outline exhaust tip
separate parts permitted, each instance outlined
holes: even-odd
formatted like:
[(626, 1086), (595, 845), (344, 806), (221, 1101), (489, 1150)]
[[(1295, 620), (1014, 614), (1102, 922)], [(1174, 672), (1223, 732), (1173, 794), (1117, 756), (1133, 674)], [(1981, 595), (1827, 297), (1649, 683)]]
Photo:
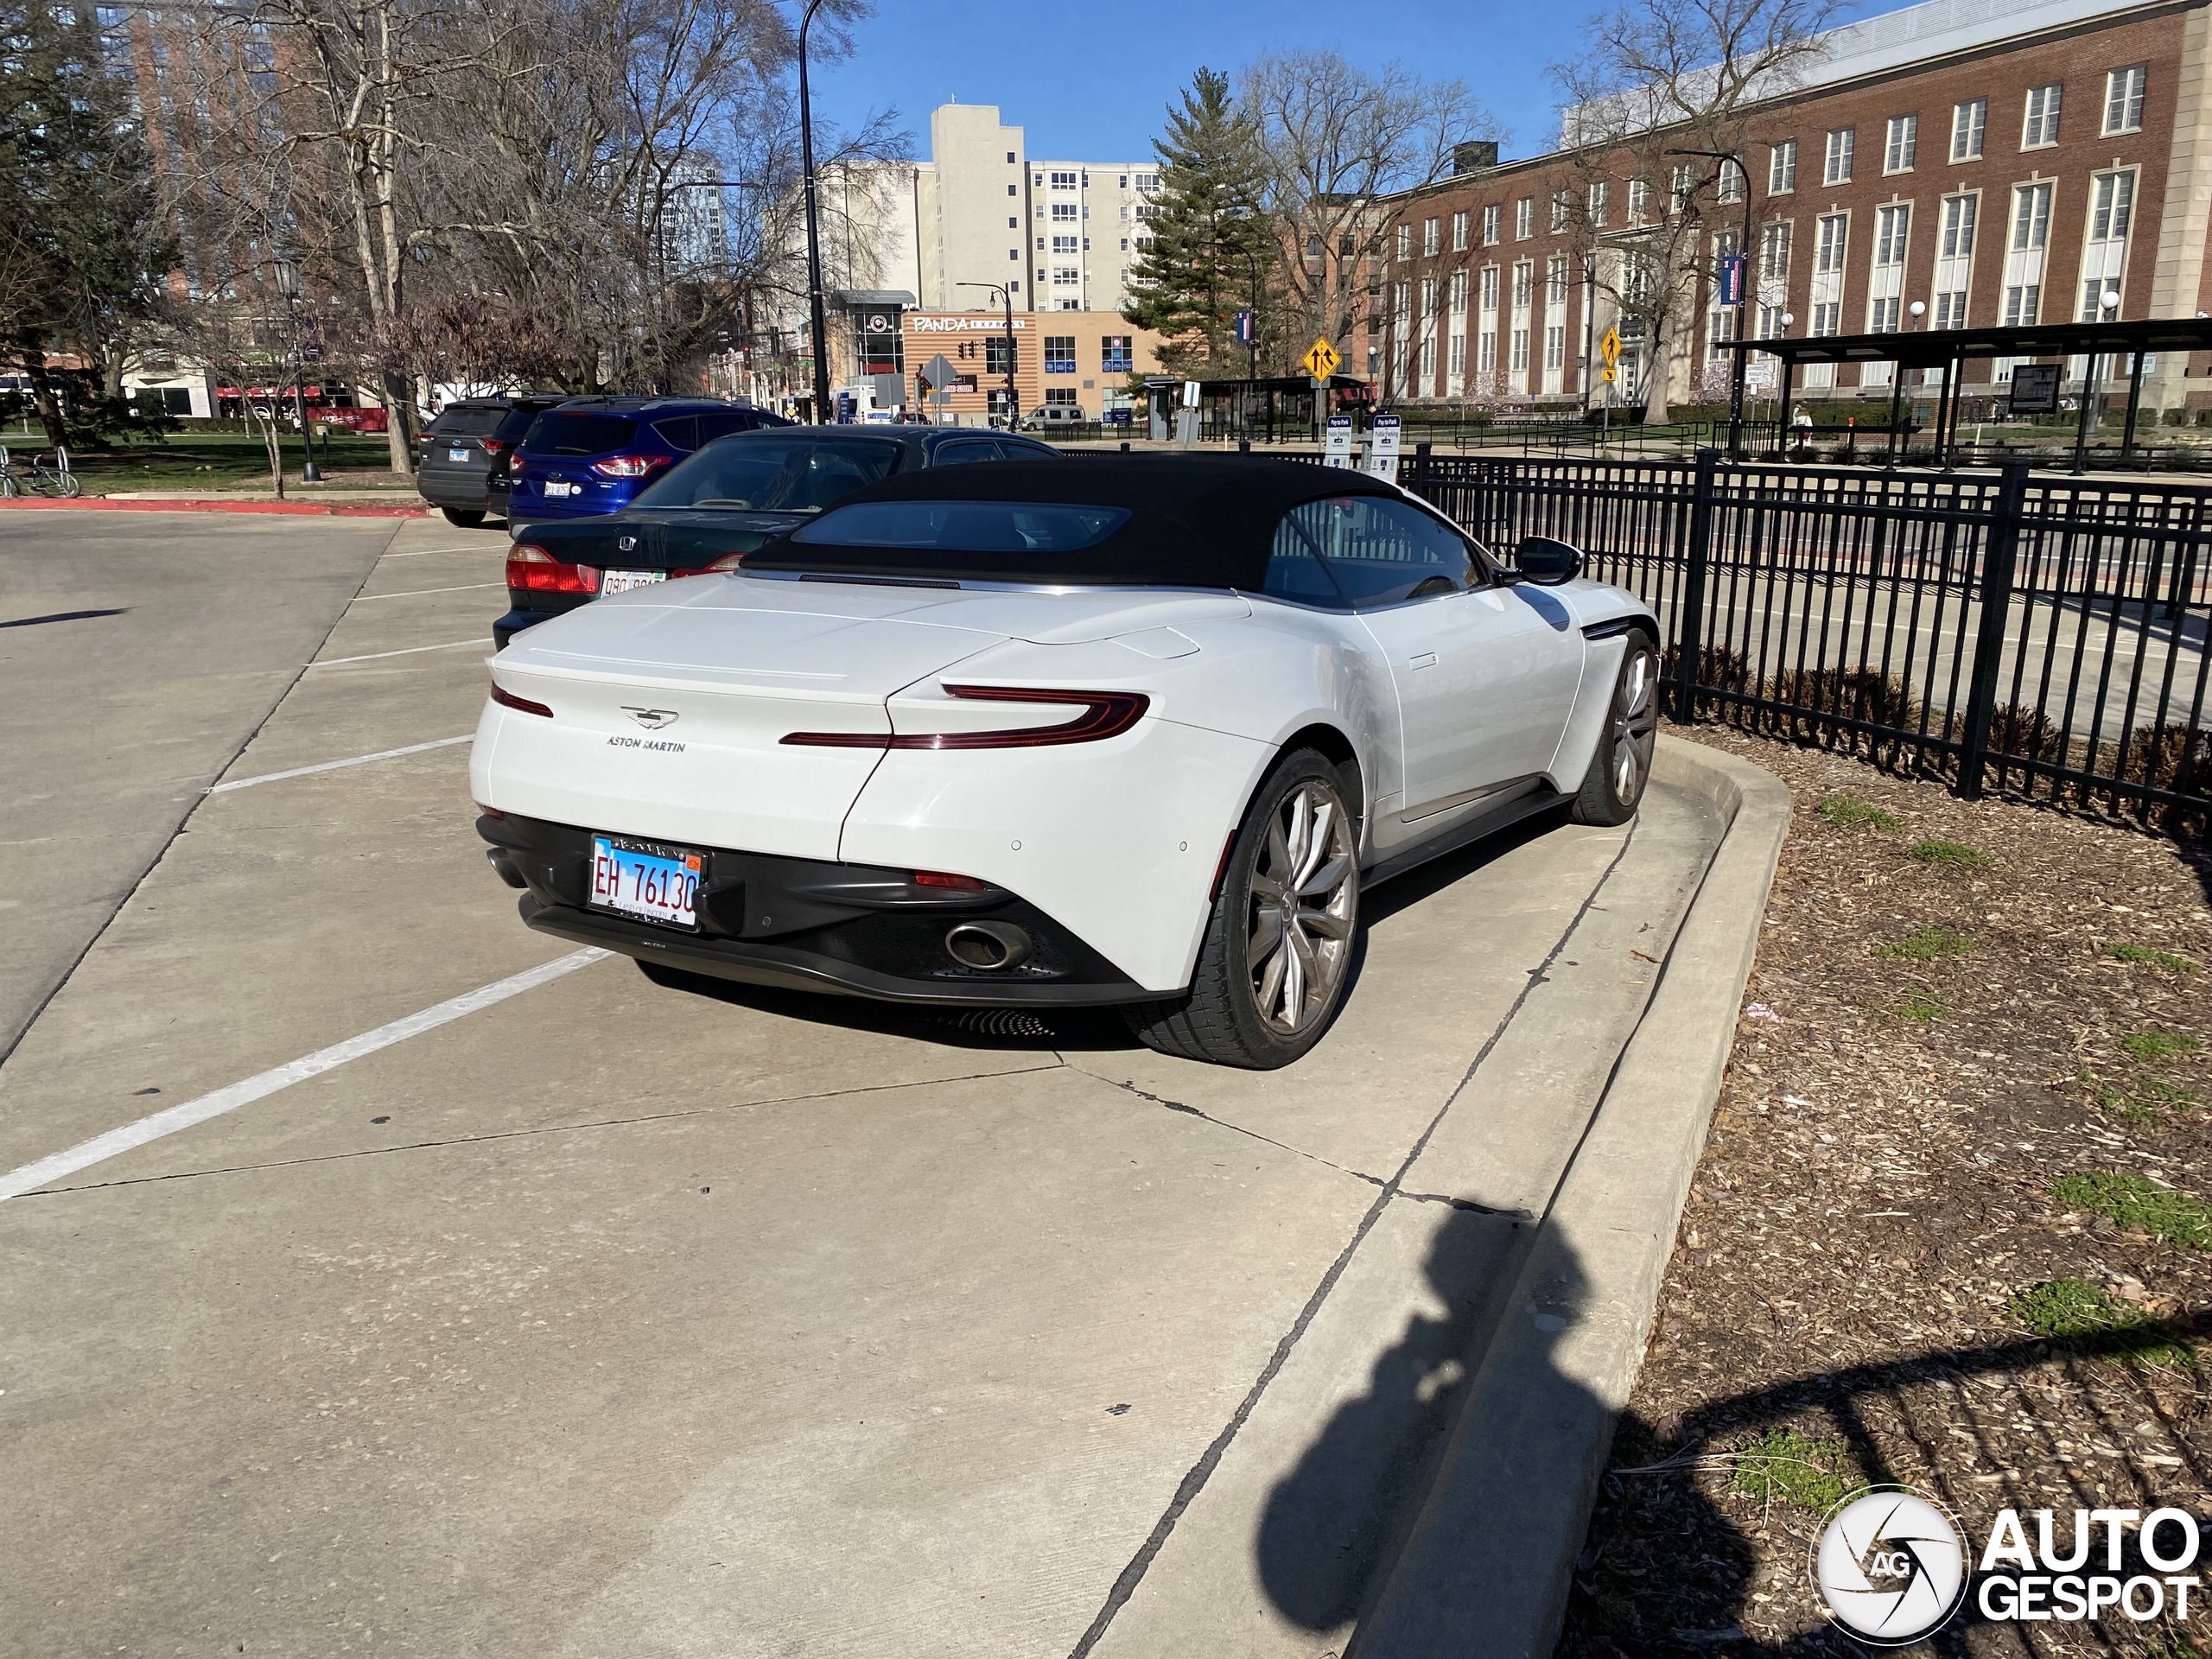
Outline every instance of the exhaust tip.
[(519, 890), (527, 887), (526, 880), (509, 849), (491, 846), (485, 850), (487, 860), (495, 872), (508, 887)]
[(962, 966), (982, 971), (999, 971), (1016, 967), (1030, 957), (1033, 943), (1025, 930), (1009, 924), (993, 921), (974, 921), (959, 924), (948, 931), (944, 943), (948, 952)]

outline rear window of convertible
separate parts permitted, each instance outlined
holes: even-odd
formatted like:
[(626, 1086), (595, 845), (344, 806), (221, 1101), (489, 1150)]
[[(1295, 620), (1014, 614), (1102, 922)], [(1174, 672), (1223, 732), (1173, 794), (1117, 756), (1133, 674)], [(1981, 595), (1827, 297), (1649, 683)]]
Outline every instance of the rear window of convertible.
[(1024, 502), (934, 501), (861, 502), (830, 512), (791, 533), (792, 542), (842, 547), (981, 554), (1065, 554), (1092, 548), (1130, 519), (1128, 510), (1103, 506)]

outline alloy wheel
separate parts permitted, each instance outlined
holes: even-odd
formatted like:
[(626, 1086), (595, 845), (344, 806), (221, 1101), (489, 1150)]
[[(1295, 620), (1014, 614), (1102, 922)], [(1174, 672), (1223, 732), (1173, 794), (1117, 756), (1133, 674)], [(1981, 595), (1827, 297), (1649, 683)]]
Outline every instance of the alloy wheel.
[(1329, 1013), (1349, 967), (1357, 905), (1357, 857), (1351, 816), (1333, 788), (1311, 779), (1300, 781), (1272, 812), (1249, 884), (1247, 967), (1257, 1012), (1271, 1030), (1284, 1036), (1300, 1033)]
[(1616, 797), (1624, 807), (1633, 807), (1640, 798), (1648, 780), (1655, 746), (1657, 721), (1656, 654), (1646, 645), (1635, 645), (1624, 663), (1616, 695), (1611, 733), (1612, 782)]

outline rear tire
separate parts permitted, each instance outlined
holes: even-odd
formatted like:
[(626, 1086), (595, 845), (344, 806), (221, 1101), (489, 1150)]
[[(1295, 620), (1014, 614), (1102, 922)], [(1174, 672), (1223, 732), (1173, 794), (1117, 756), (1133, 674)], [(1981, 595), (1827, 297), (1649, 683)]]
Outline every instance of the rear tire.
[(1234, 841), (1187, 994), (1173, 1000), (1125, 1007), (1121, 1012), (1132, 1032), (1150, 1048), (1182, 1058), (1247, 1069), (1275, 1069), (1296, 1061), (1319, 1042), (1343, 1004), (1357, 928), (1359, 822), (1338, 767), (1316, 751), (1301, 749), (1281, 757), (1257, 789)]
[(1649, 637), (1639, 631), (1626, 634), (1627, 645), (1602, 731), (1588, 772), (1574, 800), (1569, 817), (1578, 823), (1605, 827), (1618, 826), (1634, 817), (1648, 785), (1656, 735), (1659, 656)]
[(476, 528), (481, 526), (486, 516), (485, 510), (444, 507), (440, 510), (447, 520), (454, 526), (464, 528)]

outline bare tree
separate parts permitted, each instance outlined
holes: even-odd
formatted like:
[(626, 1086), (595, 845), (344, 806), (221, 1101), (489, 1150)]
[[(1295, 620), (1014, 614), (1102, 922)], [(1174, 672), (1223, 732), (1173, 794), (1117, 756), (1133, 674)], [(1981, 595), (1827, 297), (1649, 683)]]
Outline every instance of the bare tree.
[(1368, 270), (1379, 254), (1389, 214), (1375, 205), (1381, 195), (1431, 185), (1452, 169), (1455, 144), (1499, 134), (1496, 121), (1458, 79), (1429, 82), (1396, 63), (1374, 73), (1356, 68), (1333, 52), (1299, 51), (1262, 58), (1240, 75), (1240, 100), (1259, 139), (1268, 203), (1285, 254), (1278, 266), (1290, 328), (1283, 337), (1289, 350), (1300, 353), (1313, 339), (1326, 337), (1343, 353), (1366, 308)]
[(1821, 35), (1843, 10), (1843, 0), (1630, 0), (1596, 20), (1583, 57), (1552, 67), (1565, 101), (1561, 140), (1573, 159), (1575, 183), (1553, 207), (1573, 228), (1586, 286), (1617, 318), (1624, 344), (1637, 353), (1646, 393), (1646, 420), (1664, 422), (1676, 372), (1686, 366), (1695, 308), (1715, 277), (1719, 257), (1738, 250), (1745, 196), (1753, 189), (1751, 149), (1765, 137), (1760, 117), (1770, 102), (1798, 86), (1826, 48)]

